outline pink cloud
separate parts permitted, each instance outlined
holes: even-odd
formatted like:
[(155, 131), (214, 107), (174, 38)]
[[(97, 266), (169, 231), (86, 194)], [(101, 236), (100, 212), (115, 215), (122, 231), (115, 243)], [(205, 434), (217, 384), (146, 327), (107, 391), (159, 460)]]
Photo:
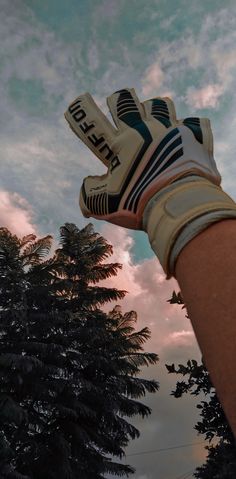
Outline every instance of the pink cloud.
[(158, 96), (158, 91), (163, 83), (164, 79), (164, 73), (158, 63), (154, 63), (149, 66), (145, 72), (144, 77), (142, 81), (143, 85), (142, 90), (143, 96), (147, 96), (154, 93), (154, 95)]
[(193, 107), (198, 109), (205, 108), (214, 108), (218, 106), (219, 100), (225, 89), (223, 85), (217, 84), (210, 84), (198, 89), (192, 87), (188, 88), (186, 98), (186, 103)]
[(179, 331), (171, 333), (167, 339), (166, 343), (170, 342), (168, 343), (174, 344), (175, 343), (179, 345), (188, 345), (192, 343), (193, 335), (194, 335), (193, 331), (185, 330), (181, 330), (183, 331)]
[[(190, 321), (186, 317), (186, 309), (181, 309), (182, 307), (176, 304), (170, 304), (167, 300), (171, 298), (173, 291), (179, 292), (180, 290), (177, 281), (173, 278), (167, 282), (162, 268), (158, 260), (155, 256), (138, 264), (134, 264), (131, 254), (131, 249), (133, 244), (133, 240), (128, 230), (107, 224), (103, 226), (101, 233), (114, 248), (114, 253), (109, 262), (120, 262), (123, 266), (122, 270), (114, 277), (100, 283), (102, 285), (126, 290), (128, 293), (124, 299), (118, 302), (121, 306), (123, 312), (133, 310), (138, 314), (137, 329), (146, 326), (150, 328), (152, 335), (147, 347), (160, 354), (167, 355), (171, 355), (178, 351), (180, 346), (186, 349), (186, 354), (189, 354), (189, 349), (196, 356), (198, 348)], [(109, 311), (116, 305), (111, 303), (105, 306), (105, 310)]]
[(7, 191), (0, 191), (0, 223), (1, 227), (5, 227), (9, 229), (11, 233), (15, 234), (20, 237), (31, 233), (36, 234), (36, 226), (32, 222), (32, 210), (30, 206), (26, 200), (17, 193), (11, 193)]

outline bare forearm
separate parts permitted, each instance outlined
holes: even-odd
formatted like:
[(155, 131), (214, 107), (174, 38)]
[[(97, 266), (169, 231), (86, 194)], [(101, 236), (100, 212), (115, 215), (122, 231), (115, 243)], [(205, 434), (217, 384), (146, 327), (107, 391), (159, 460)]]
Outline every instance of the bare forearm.
[(235, 437), (236, 437), (236, 374), (235, 370), (236, 364), (236, 219), (228, 219), (214, 223), (194, 238), (183, 248), (176, 262), (175, 276), (179, 284), (181, 291), (198, 343), (203, 355), (206, 366), (210, 374), (211, 379)]

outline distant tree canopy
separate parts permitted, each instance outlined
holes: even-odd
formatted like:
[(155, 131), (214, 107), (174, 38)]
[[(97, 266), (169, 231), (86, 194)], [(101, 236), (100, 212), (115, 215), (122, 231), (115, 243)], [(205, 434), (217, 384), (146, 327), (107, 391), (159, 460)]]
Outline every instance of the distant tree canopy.
[(20, 239), (5, 228), (0, 228), (0, 459), (0, 474), (3, 479), (101, 479), (108, 473), (120, 476), (132, 474), (134, 470), (131, 466), (114, 462), (112, 457), (124, 457), (124, 449), (130, 440), (139, 437), (139, 431), (129, 422), (128, 418), (138, 415), (145, 417), (151, 414), (151, 410), (138, 400), (148, 392), (153, 393), (159, 390), (158, 382), (137, 377), (142, 367), (158, 362), (157, 354), (144, 352), (143, 345), (150, 337), (150, 329), (135, 330), (137, 315), (134, 311), (122, 314), (120, 307), (115, 307), (108, 315), (99, 308), (108, 302), (123, 299), (125, 291), (98, 285), (99, 281), (116, 275), (121, 264), (104, 262), (112, 253), (112, 246), (89, 225), (80, 230), (74, 224), (66, 223), (60, 229), (60, 243), (52, 258), (44, 260), (51, 248), (52, 236), (37, 239), (35, 235), (28, 235)]
[[(236, 475), (236, 446), (234, 437), (216, 393), (215, 389), (211, 382), (209, 374), (204, 363), (203, 357), (200, 366), (195, 359), (188, 360), (186, 366), (179, 364), (177, 369), (174, 364), (166, 366), (168, 373), (180, 374), (188, 379), (176, 383), (176, 388), (171, 394), (176, 398), (180, 398), (186, 393), (197, 396), (203, 392), (206, 397), (207, 401), (202, 401), (196, 406), (201, 411), (200, 415), (201, 419), (194, 427), (199, 433), (205, 435), (205, 439), (210, 442), (214, 439), (220, 440), (216, 446), (210, 445), (205, 447), (208, 451), (207, 463), (202, 466), (197, 468), (194, 475), (197, 479), (235, 479)], [(184, 304), (181, 293), (172, 292), (172, 298), (167, 301), (171, 304)], [(186, 307), (185, 304), (182, 309)]]

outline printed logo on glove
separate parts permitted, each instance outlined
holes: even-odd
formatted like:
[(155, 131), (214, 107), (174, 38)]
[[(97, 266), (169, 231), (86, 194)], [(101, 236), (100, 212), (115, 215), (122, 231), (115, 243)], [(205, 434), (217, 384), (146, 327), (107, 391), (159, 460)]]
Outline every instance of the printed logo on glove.
[(69, 107), (64, 116), (74, 132), (108, 168), (107, 173), (101, 176), (89, 176), (84, 179), (80, 194), (80, 207), (84, 216), (108, 221), (112, 223), (132, 229), (143, 229), (142, 220), (143, 212), (145, 207), (153, 195), (179, 178), (194, 174), (205, 177), (218, 186), (221, 182), (221, 177), (217, 169), (213, 154), (213, 138), (209, 119), (194, 117), (177, 120), (174, 105), (171, 99), (158, 97), (140, 102), (134, 90), (126, 88), (116, 92), (107, 98), (107, 103), (116, 127), (116, 129), (98, 107), (89, 93), (79, 96)]

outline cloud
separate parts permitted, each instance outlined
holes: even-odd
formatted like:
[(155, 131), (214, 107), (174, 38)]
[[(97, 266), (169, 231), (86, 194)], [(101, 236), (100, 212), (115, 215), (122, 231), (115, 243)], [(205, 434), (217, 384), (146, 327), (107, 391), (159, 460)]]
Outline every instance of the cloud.
[(173, 345), (176, 344), (180, 345), (185, 346), (190, 344), (191, 346), (194, 336), (194, 332), (192, 331), (181, 330), (183, 331), (179, 331), (171, 333), (165, 342), (169, 343)]
[(89, 67), (92, 72), (94, 72), (99, 66), (99, 53), (95, 41), (92, 41), (88, 49), (88, 57)]
[[(166, 41), (160, 42), (156, 52), (144, 74), (143, 85), (143, 92), (148, 94), (163, 87), (167, 90), (173, 91), (173, 97), (176, 93), (177, 86), (176, 82), (180, 83), (180, 88), (186, 88), (187, 94), (183, 91), (182, 98), (188, 106), (198, 109), (207, 108), (217, 108), (223, 95), (231, 90), (234, 92), (235, 76), (235, 64), (236, 48), (235, 46), (236, 34), (234, 26), (236, 9), (224, 9), (224, 8), (215, 13), (206, 15), (201, 24), (199, 30), (195, 33), (190, 30), (183, 30), (183, 34), (178, 38), (170, 42)], [(217, 37), (214, 36), (217, 30)], [(172, 18), (172, 23), (175, 19), (176, 18)]]
[(235, 62), (236, 48), (233, 43), (236, 39), (236, 35), (235, 32), (225, 38), (221, 38), (221, 41), (217, 40), (212, 47), (212, 59), (216, 68), (218, 76), (222, 83), (227, 85), (231, 84), (231, 82), (235, 80), (234, 73), (235, 75), (235, 67), (236, 69)]
[[(1, 179), (4, 185), (4, 189), (20, 195), (27, 201), (35, 215), (35, 219), (40, 231), (47, 233), (52, 232), (66, 221), (72, 221), (82, 226), (85, 222), (79, 211), (78, 200), (79, 192), (83, 177), (94, 172), (95, 161), (89, 161), (93, 155), (71, 131), (64, 118), (64, 112), (69, 104), (78, 94), (75, 82), (83, 76), (82, 67), (75, 73), (74, 61), (80, 62), (79, 45), (76, 45), (77, 58), (71, 56), (71, 49), (52, 32), (48, 30), (36, 19), (31, 10), (26, 7), (23, 2), (13, 1), (14, 4), (1, 0), (2, 27), (0, 31), (0, 39), (2, 47), (1, 54), (5, 67), (1, 69), (0, 96), (1, 110), (2, 114), (0, 119), (1, 131)], [(34, 86), (36, 81), (43, 85), (42, 97), (37, 100), (42, 103), (44, 111), (37, 111), (37, 102), (32, 101), (34, 96), (30, 97), (29, 85)], [(104, 173), (104, 168), (97, 162), (96, 173)], [(8, 85), (13, 85), (17, 94), (13, 97)]]
[[(135, 276), (138, 266), (133, 264), (132, 261), (130, 251), (133, 245), (133, 238), (129, 235), (125, 229), (118, 226), (112, 226), (108, 224), (104, 223), (101, 228), (101, 234), (109, 243), (113, 245), (113, 254), (110, 261), (120, 263), (125, 266), (118, 273), (114, 278), (109, 278), (109, 280), (102, 282), (104, 286), (109, 284), (112, 287), (118, 287), (131, 293), (133, 297), (135, 297), (140, 294), (142, 290), (141, 286), (135, 280)], [(111, 305), (107, 305), (108, 310)]]
[[(176, 15), (171, 15), (167, 18), (166, 18), (160, 22), (160, 28), (165, 29), (163, 30), (168, 29), (173, 26), (172, 25), (174, 21), (175, 20), (176, 20), (177, 15), (175, 14)], [(155, 19), (158, 15), (158, 14), (156, 11), (152, 17), (152, 19)]]
[[(16, 77), (24, 81), (31, 79), (41, 80), (49, 100), (51, 95), (65, 93), (73, 87), (73, 81), (72, 76), (67, 74), (73, 69), (73, 61), (71, 58), (69, 47), (60, 41), (53, 32), (48, 30), (34, 18), (31, 10), (22, 2), (15, 2), (15, 11), (10, 3), (2, 0), (1, 5), (1, 11), (2, 23), (0, 35), (2, 50), (7, 53), (8, 61), (5, 61), (4, 68), (1, 73), (1, 79), (2, 87), (6, 85), (10, 78)], [(77, 56), (79, 56), (79, 48), (77, 48)], [(11, 33), (9, 36), (9, 29)]]
[(95, 10), (94, 15), (94, 17), (97, 21), (97, 18), (104, 20), (104, 19), (110, 21), (115, 19), (120, 12), (121, 7), (123, 3), (123, 1), (118, 2), (115, 0), (103, 0)]
[(9, 229), (11, 233), (21, 237), (27, 234), (36, 234), (37, 226), (33, 224), (32, 218), (33, 216), (33, 212), (31, 207), (27, 201), (23, 197), (16, 193), (12, 193), (5, 191), (0, 191), (0, 223), (1, 227), (5, 227)]
[(210, 84), (199, 89), (191, 87), (187, 88), (186, 102), (189, 106), (197, 109), (208, 108), (216, 108), (219, 104), (219, 100), (225, 90), (224, 86), (219, 84)]
[(153, 92), (154, 90), (158, 91), (162, 85), (164, 80), (164, 73), (157, 62), (148, 67), (144, 74), (144, 77), (142, 81), (143, 85), (142, 90), (143, 95), (147, 96)]
[[(83, 226), (85, 221), (80, 213), (78, 205), (78, 196), (83, 177), (89, 174), (104, 174), (104, 167), (71, 131), (65, 121), (63, 114), (69, 103), (78, 95), (77, 82), (79, 82), (81, 90), (86, 87), (86, 78), (80, 44), (68, 46), (60, 40), (60, 36), (46, 29), (35, 17), (30, 9), (23, 10), (21, 3), (15, 2), (15, 8), (10, 7), (8, 2), (2, 0), (3, 32), (0, 36), (4, 52), (8, 53), (1, 74), (0, 93), (2, 114), (1, 127), (1, 158), (4, 174), (4, 187), (9, 191), (20, 193), (32, 206), (42, 229), (53, 228), (68, 219)], [(208, 82), (205, 86), (189, 88), (185, 102), (191, 101), (190, 92), (197, 108), (203, 105), (215, 104), (220, 101), (221, 83), (220, 71), (232, 82), (234, 43), (232, 25), (225, 34), (224, 44), (227, 48), (227, 54), (223, 51), (220, 42), (211, 42), (210, 59), (206, 60), (203, 50), (207, 50), (214, 23), (204, 20), (199, 45), (193, 34), (186, 35), (174, 42), (160, 42), (160, 47), (153, 62), (144, 69), (144, 77), (138, 80), (135, 64), (138, 55), (123, 42), (118, 45), (124, 63), (114, 55), (114, 59), (104, 62), (103, 74), (93, 82), (94, 96), (100, 106), (105, 107), (105, 96), (124, 85), (131, 86), (135, 83), (145, 97), (151, 95), (176, 96), (174, 83), (177, 73), (181, 75), (188, 68), (195, 70), (204, 67), (209, 60), (209, 75), (216, 68), (219, 82)], [(49, 110), (43, 118), (33, 116), (18, 104), (9, 97), (8, 84), (13, 77), (21, 79), (26, 89), (28, 80), (37, 79), (43, 83), (44, 93)], [(90, 65), (96, 66), (96, 48), (101, 60), (101, 48), (94, 43), (89, 43), (86, 58), (90, 55)], [(216, 23), (229, 22), (230, 14), (220, 13), (213, 18)], [(9, 17), (13, 26), (13, 34), (9, 35)], [(59, 97), (53, 109), (52, 95)], [(107, 114), (107, 106), (103, 110)]]
[[(198, 349), (192, 327), (190, 322), (186, 317), (186, 309), (182, 310), (179, 305), (170, 305), (167, 300), (170, 299), (174, 290), (178, 293), (179, 289), (177, 281), (173, 278), (166, 282), (165, 275), (161, 266), (156, 257), (134, 264), (132, 259), (131, 252), (133, 241), (128, 230), (120, 227), (104, 224), (101, 228), (101, 234), (114, 248), (114, 252), (110, 260), (113, 262), (120, 262), (123, 266), (122, 270), (114, 277), (100, 283), (105, 286), (114, 287), (128, 291), (128, 293), (121, 304), (123, 311), (136, 310), (138, 314), (138, 320), (137, 327), (149, 326), (153, 336), (149, 342), (148, 348), (153, 348), (159, 354), (163, 354), (163, 358), (166, 354), (175, 354), (176, 346), (181, 346), (188, 353), (191, 348)], [(107, 311), (112, 309), (110, 304), (106, 306)]]

